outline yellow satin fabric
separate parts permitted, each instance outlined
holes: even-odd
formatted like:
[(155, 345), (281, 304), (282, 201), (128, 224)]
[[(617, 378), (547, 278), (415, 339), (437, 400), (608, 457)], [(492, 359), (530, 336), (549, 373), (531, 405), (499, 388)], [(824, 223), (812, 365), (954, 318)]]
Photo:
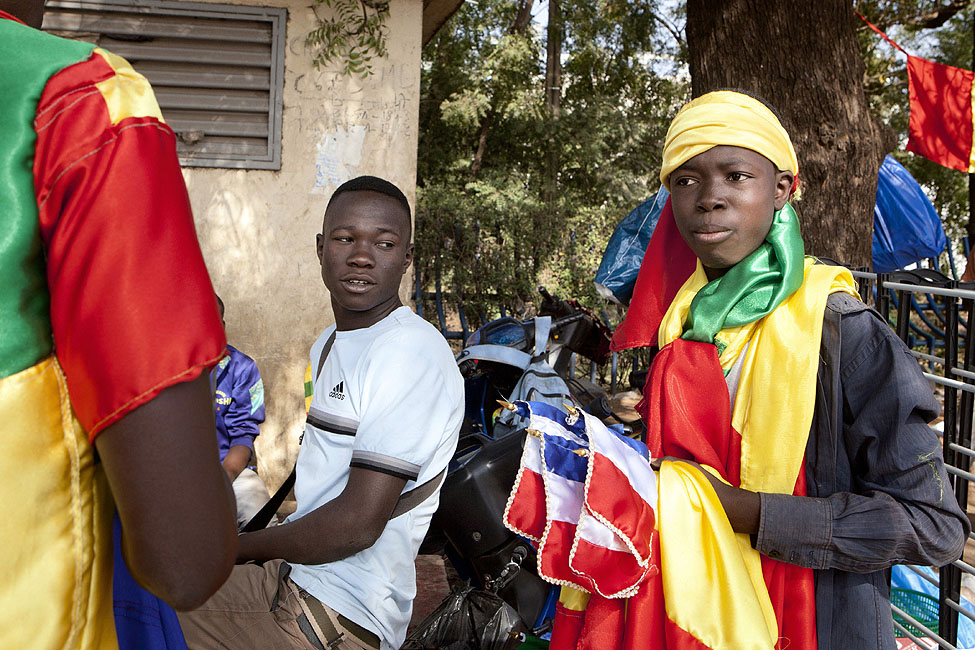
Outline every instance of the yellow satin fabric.
[(667, 461), (662, 464), (658, 479), (658, 525), (660, 532), (661, 577), (667, 617), (712, 650), (771, 650), (777, 638), (777, 622), (763, 577), (760, 554), (751, 547), (748, 535), (734, 533), (710, 482), (695, 468), (684, 463)]
[(575, 611), (582, 611), (586, 609), (590, 598), (590, 594), (566, 585), (562, 585), (560, 593), (559, 602), (567, 609)]
[(156, 99), (149, 83), (144, 76), (134, 70), (126, 60), (100, 48), (95, 48), (94, 52), (101, 56), (116, 73), (113, 77), (95, 84), (106, 102), (112, 125), (117, 124), (127, 118), (152, 117), (165, 124)]
[[(658, 348), (662, 349), (667, 344), (681, 336), (689, 313), (691, 304), (698, 291), (709, 282), (701, 261), (697, 260), (696, 269), (681, 288), (665, 313), (658, 330)], [(726, 372), (730, 369), (749, 340), (755, 322), (738, 327), (721, 330), (717, 337), (725, 347), (719, 357), (722, 368)]]
[(669, 177), (673, 171), (692, 158), (718, 145), (737, 146), (752, 150), (771, 160), (777, 169), (791, 171), (795, 176), (798, 172), (798, 163), (795, 151), (788, 135), (776, 116), (764, 104), (747, 95), (732, 91), (715, 91), (692, 100), (680, 110), (668, 129), (662, 154), (661, 183), (669, 189)]
[(49, 357), (36, 365), (0, 380), (0, 480), (5, 485), (0, 510), (0, 648), (63, 649), (116, 649), (117, 645), (112, 606), (112, 557), (111, 524), (113, 505), (104, 472), (97, 466), (86, 434), (72, 413), (64, 377), (54, 357)]
[[(747, 345), (732, 416), (732, 427), (742, 435), (741, 487), (754, 491), (792, 493), (802, 458), (815, 403), (815, 385), (822, 328), (822, 319), (828, 294), (844, 292), (859, 299), (852, 276), (846, 268), (827, 265), (817, 265), (814, 258), (806, 257), (804, 271), (804, 281), (801, 287), (765, 318), (739, 327), (722, 330), (716, 338), (725, 346), (719, 358), (723, 370), (729, 371)], [(708, 281), (699, 259), (696, 270), (684, 284), (665, 314), (658, 331), (658, 344), (661, 348), (681, 335), (692, 301), (697, 293)], [(794, 423), (788, 431), (782, 430), (782, 422)], [(770, 458), (778, 459), (772, 466), (766, 467)]]
[(792, 494), (802, 462), (815, 407), (816, 382), (824, 311), (829, 293), (843, 292), (860, 299), (852, 275), (846, 268), (815, 264), (807, 257), (803, 286), (756, 326), (745, 356), (732, 415), (732, 427), (742, 435), (741, 487), (752, 491)]
[[(732, 425), (742, 436), (741, 487), (758, 492), (792, 493), (801, 467), (815, 404), (815, 390), (823, 316), (828, 295), (840, 291), (858, 297), (852, 276), (846, 268), (814, 264), (813, 258), (806, 258), (804, 285), (765, 318), (747, 325), (723, 331), (717, 336), (726, 346), (719, 360), (726, 371), (741, 353), (745, 354), (732, 415)], [(762, 576), (760, 557), (747, 536), (734, 533), (709, 481), (689, 464), (664, 462), (658, 480), (657, 526), (660, 532), (661, 574), (668, 617), (711, 649), (773, 648), (777, 637), (777, 623)], [(701, 264), (679, 292), (660, 325), (660, 347), (680, 336), (691, 300), (707, 281)]]
[(310, 362), (306, 367), (304, 378), (305, 396), (305, 404), (306, 414), (309, 412), (313, 396), (313, 389), (314, 379), (312, 375)]

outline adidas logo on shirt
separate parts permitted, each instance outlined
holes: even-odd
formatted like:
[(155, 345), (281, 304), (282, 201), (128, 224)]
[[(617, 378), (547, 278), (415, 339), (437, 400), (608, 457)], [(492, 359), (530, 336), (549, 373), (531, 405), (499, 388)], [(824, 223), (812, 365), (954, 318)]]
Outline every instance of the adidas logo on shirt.
[(343, 400), (345, 399), (344, 390), (344, 381), (338, 383), (330, 392), (329, 396), (334, 399)]

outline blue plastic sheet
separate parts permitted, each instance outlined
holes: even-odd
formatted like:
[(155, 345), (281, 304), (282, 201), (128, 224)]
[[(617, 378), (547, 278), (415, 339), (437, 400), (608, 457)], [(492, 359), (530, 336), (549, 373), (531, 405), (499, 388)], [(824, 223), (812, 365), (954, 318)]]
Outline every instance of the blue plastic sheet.
[(630, 212), (615, 229), (608, 243), (594, 280), (597, 289), (603, 297), (625, 305), (629, 303), (644, 254), (669, 194), (666, 188), (661, 187), (659, 191)]
[(927, 258), (936, 257), (945, 250), (947, 239), (939, 216), (920, 186), (905, 168), (888, 154), (881, 167), (878, 179), (878, 186), (874, 216), (874, 231), (872, 249), (874, 271), (880, 273), (892, 271)]

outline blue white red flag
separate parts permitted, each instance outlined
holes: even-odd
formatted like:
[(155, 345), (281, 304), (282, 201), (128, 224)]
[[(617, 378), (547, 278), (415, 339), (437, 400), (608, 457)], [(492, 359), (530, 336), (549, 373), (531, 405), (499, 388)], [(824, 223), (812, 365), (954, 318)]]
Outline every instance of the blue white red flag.
[(546, 580), (610, 598), (625, 598), (635, 594), (646, 577), (657, 571), (649, 559), (655, 519), (656, 484), (645, 446), (610, 430), (597, 419), (582, 412), (568, 415), (548, 405), (535, 402), (516, 402), (515, 407), (529, 422), (522, 463), (504, 515), (504, 523), (512, 530), (538, 543), (538, 574)]

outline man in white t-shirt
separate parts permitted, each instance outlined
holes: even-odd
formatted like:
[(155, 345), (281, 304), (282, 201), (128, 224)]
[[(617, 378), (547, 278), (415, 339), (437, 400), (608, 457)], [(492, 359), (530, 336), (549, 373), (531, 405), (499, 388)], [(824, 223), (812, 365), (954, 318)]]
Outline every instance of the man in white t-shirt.
[(190, 648), (267, 648), (274, 647), (395, 650), (403, 643), (415, 592), (414, 558), (439, 502), (439, 487), (456, 444), (463, 413), (463, 383), (448, 345), (438, 331), (401, 304), (398, 294), (399, 283), (412, 261), (411, 214), (407, 198), (393, 185), (377, 177), (356, 177), (338, 188), (330, 199), (317, 245), (323, 280), (330, 293), (336, 325), (324, 331), (311, 350), (314, 392), (297, 464), (295, 492), (298, 509), (283, 525), (240, 535), (238, 562), (263, 562), (237, 566), (227, 584), (200, 609), (179, 615)]

